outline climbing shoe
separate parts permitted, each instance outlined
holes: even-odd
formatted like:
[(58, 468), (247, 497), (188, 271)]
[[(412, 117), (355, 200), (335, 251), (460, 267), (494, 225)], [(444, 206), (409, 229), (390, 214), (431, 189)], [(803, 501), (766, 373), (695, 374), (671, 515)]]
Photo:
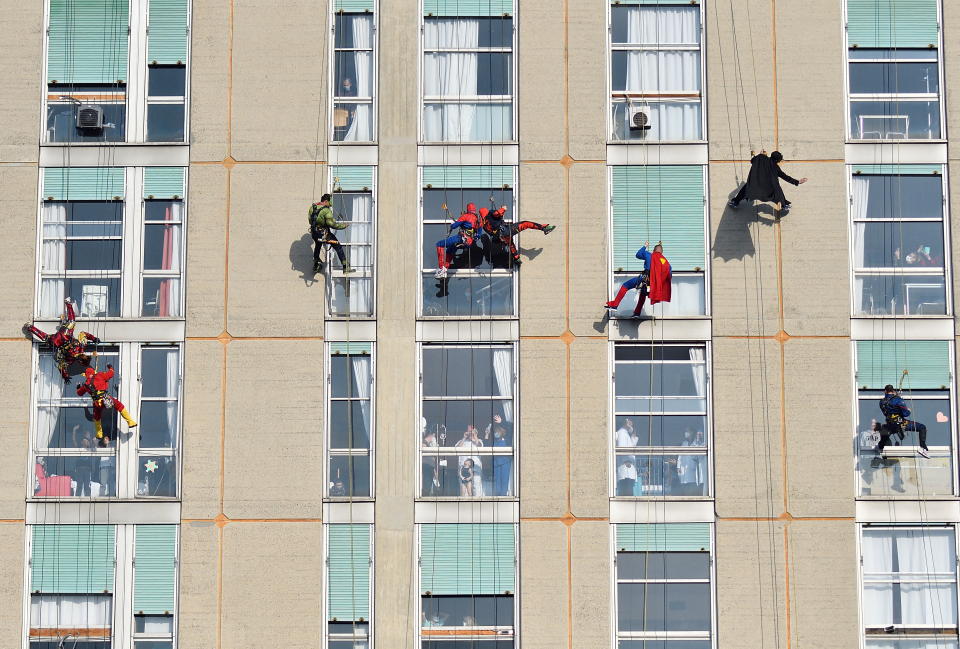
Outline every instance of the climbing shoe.
[(342, 273), (347, 274), (355, 272), (355, 268), (354, 270), (349, 264), (347, 264), (343, 266)]
[(313, 271), (314, 273), (318, 273), (322, 271), (323, 266), (322, 262), (318, 260), (314, 262), (313, 267)]
[(619, 305), (617, 305), (611, 302), (607, 302), (604, 306), (604, 308), (608, 309), (615, 310), (617, 309)]
[(543, 231), (545, 235), (549, 234), (556, 229), (556, 225), (548, 225), (544, 226)]
[(521, 266), (523, 262), (519, 255), (512, 257), (512, 265), (517, 268)]
[(924, 458), (930, 459), (929, 458), (929, 454), (928, 449), (924, 448), (920, 448), (918, 449), (917, 450), (917, 454)]
[(441, 267), (436, 271), (435, 276), (436, 279), (442, 279), (447, 277), (447, 270), (445, 267)]
[(738, 202), (732, 201), (734, 200), (729, 200), (727, 204), (730, 208), (735, 209), (737, 209), (739, 205)]

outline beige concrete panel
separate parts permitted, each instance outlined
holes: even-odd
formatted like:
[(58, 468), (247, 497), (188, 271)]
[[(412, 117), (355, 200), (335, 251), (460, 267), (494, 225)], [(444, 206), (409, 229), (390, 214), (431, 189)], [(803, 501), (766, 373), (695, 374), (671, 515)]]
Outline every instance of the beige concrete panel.
[[(834, 0), (809, 0), (803, 3), (789, 2), (776, 3), (777, 83), (779, 130), (779, 149), (787, 159), (843, 159), (845, 108), (843, 6)], [(767, 48), (767, 38), (762, 45)]]
[(610, 611), (613, 605), (611, 598), (611, 573), (613, 569), (610, 546), (610, 527), (608, 523), (578, 521), (572, 528), (572, 590), (574, 594), (573, 607), (573, 647), (606, 647), (610, 637)]
[[(854, 478), (851, 439), (854, 429), (851, 410), (852, 384), (851, 352), (849, 340), (794, 340), (785, 343), (785, 375), (787, 462), (789, 493), (789, 512), (794, 516), (854, 516), (853, 484)], [(830, 440), (829, 449), (824, 446), (824, 440)]]
[[(418, 38), (420, 17), (408, 0), (379, 0), (380, 16), (378, 22), (379, 41), (383, 52), (378, 58), (380, 103), (379, 118), (379, 157), (382, 171), (387, 162), (416, 162), (416, 145), (421, 102), (417, 67), (421, 52)], [(398, 215), (405, 209), (416, 209), (416, 202), (396, 206)]]
[(8, 377), (18, 377), (16, 388), (4, 391), (0, 397), (0, 440), (5, 451), (0, 455), (0, 519), (22, 519), (24, 515), (25, 482), (27, 475), (29, 444), (29, 430), (30, 404), (29, 400), (32, 359), (30, 343), (23, 341), (5, 341), (0, 344), (0, 365)]
[(184, 369), (184, 423), (182, 461), (189, 470), (183, 471), (182, 486), (182, 517), (187, 519), (194, 518), (212, 518), (220, 514), (220, 501), (221, 422), (223, 393), (222, 386), (222, 373), (225, 357), (224, 346), (218, 341), (190, 341), (185, 346)]
[(520, 299), (519, 307), (521, 335), (560, 335), (566, 329), (565, 290), (568, 257), (566, 251), (567, 240), (572, 234), (566, 221), (563, 198), (566, 191), (566, 171), (558, 164), (521, 164), (520, 169), (520, 183), (519, 212), (514, 216), (520, 220), (529, 220), (558, 225), (558, 229), (546, 237), (541, 231), (527, 230), (514, 239), (525, 263), (516, 273)]
[(192, 165), (189, 171), (189, 200), (187, 221), (186, 312), (186, 332), (188, 336), (215, 337), (224, 330), (224, 283), (226, 258), (228, 205), (228, 171), (221, 166), (202, 166)]
[(0, 166), (0, 187), (4, 188), (0, 196), (0, 223), (3, 227), (4, 239), (4, 267), (10, 272), (0, 287), (0, 331), (4, 331), (6, 336), (18, 336), (24, 321), (33, 320), (35, 284), (37, 269), (36, 260), (38, 199), (37, 195), (38, 169), (33, 165), (20, 166)]
[(726, 517), (755, 517), (778, 516), (783, 512), (783, 459), (781, 454), (780, 397), (781, 360), (779, 343), (772, 340), (715, 338), (713, 348), (713, 377), (712, 386), (714, 403), (728, 407), (716, 407), (713, 414), (716, 508), (718, 515)]
[[(568, 109), (569, 155), (577, 160), (601, 160), (605, 158), (607, 96), (606, 84), (607, 69), (605, 45), (607, 32), (606, 12), (597, 3), (566, 0), (568, 14), (566, 35), (568, 39)], [(582, 46), (588, 42), (594, 46)]]
[(326, 136), (327, 86), (327, 12), (325, 6), (308, 0), (294, 0), (284, 3), (284, 11), (278, 11), (276, 2), (269, 0), (234, 0), (233, 95), (233, 156), (238, 160), (289, 160), (312, 161), (322, 158)]
[(774, 335), (779, 328), (779, 318), (777, 272), (777, 242), (772, 208), (766, 203), (755, 207), (745, 200), (736, 211), (725, 205), (737, 186), (737, 172), (741, 181), (745, 179), (746, 168), (729, 164), (711, 164), (709, 168), (710, 187), (711, 253), (711, 298), (714, 335)]
[(786, 647), (786, 598), (784, 574), (784, 522), (738, 522), (720, 520), (716, 526), (716, 547), (715, 560), (718, 646), (757, 647)]
[(849, 246), (848, 203), (844, 164), (840, 163), (810, 164), (785, 164), (786, 172), (797, 178), (809, 177), (809, 181), (798, 187), (788, 186), (786, 191), (793, 204), (780, 223), (784, 310), (784, 328), (790, 335), (849, 335), (851, 305), (850, 292), (851, 280)]
[(947, 127), (946, 131), (949, 136), (951, 147), (950, 152), (953, 159), (959, 158), (955, 143), (960, 135), (960, 103), (956, 99), (957, 90), (960, 86), (960, 60), (956, 55), (956, 46), (958, 30), (960, 23), (960, 4), (947, 1), (941, 3), (944, 50), (941, 60), (944, 67), (945, 92), (941, 91), (941, 100), (944, 104)]
[[(178, 646), (184, 649), (207, 649), (217, 646), (218, 610), (218, 569), (219, 555), (218, 540), (220, 531), (213, 522), (184, 522), (180, 528)], [(239, 588), (245, 592), (257, 592), (252, 584)], [(264, 570), (264, 574), (270, 574), (271, 570)]]
[(322, 527), (320, 523), (248, 523), (227, 525), (223, 531), (223, 610), (221, 647), (276, 647), (279, 639), (285, 649), (317, 649), (322, 632)]
[(553, 649), (567, 646), (567, 636), (569, 625), (568, 599), (570, 595), (570, 582), (568, 576), (568, 562), (569, 550), (566, 526), (558, 522), (531, 521), (520, 523), (520, 583), (519, 587), (520, 607), (519, 634), (523, 646), (528, 649)]
[(711, 160), (749, 160), (751, 148), (759, 151), (763, 147), (770, 151), (774, 145), (774, 125), (772, 31), (771, 2), (767, 0), (728, 0), (721, 3), (712, 3), (706, 7), (704, 25), (705, 29), (708, 118), (708, 134)]
[(571, 512), (578, 517), (593, 517), (606, 516), (609, 508), (608, 467), (610, 462), (609, 451), (608, 400), (611, 381), (608, 360), (608, 342), (604, 340), (592, 340), (577, 338), (571, 346), (570, 391), (570, 449), (572, 465), (571, 478)]
[(321, 510), (323, 463), (322, 439), (323, 345), (322, 341), (234, 341), (228, 346), (226, 420), (224, 513), (231, 518), (319, 518)]
[(569, 265), (570, 289), (569, 303), (571, 331), (578, 336), (606, 334), (607, 314), (603, 306), (608, 299), (608, 214), (609, 210), (607, 168), (600, 164), (577, 164), (570, 169), (569, 217), (567, 224), (569, 231), (567, 241), (566, 260)]
[(521, 497), (521, 515), (525, 517), (561, 517), (567, 510), (566, 477), (567, 440), (566, 365), (567, 346), (558, 340), (536, 340), (526, 339), (520, 341), (520, 421), (518, 445), (519, 459), (519, 493)]
[[(378, 498), (376, 510), (378, 519), (375, 528), (374, 623), (375, 646), (413, 647), (419, 623), (420, 595), (417, 591), (418, 578), (416, 558), (418, 552), (414, 540), (414, 529), (410, 499), (406, 498), (402, 513), (391, 514), (384, 509), (397, 507), (401, 504), (392, 500), (386, 505)], [(396, 525), (404, 514), (408, 520), (404, 525)], [(384, 515), (390, 519), (381, 525)]]
[(44, 13), (44, 3), (18, 3), (6, 2), (0, 20), (0, 32), (8, 37), (0, 39), (0, 78), (4, 78), (4, 91), (0, 97), (0, 110), (4, 116), (5, 122), (3, 133), (0, 137), (0, 162), (17, 162), (36, 161), (38, 156), (39, 129), (43, 92), (42, 81), (44, 77), (43, 31)]
[(948, 205), (950, 225), (948, 232), (951, 237), (952, 256), (954, 313), (957, 312), (956, 300), (960, 293), (960, 272), (956, 271), (960, 268), (960, 245), (956, 245), (954, 238), (960, 236), (960, 183), (952, 180), (960, 178), (960, 161), (952, 160), (948, 167), (948, 171), (950, 183), (949, 188)]
[(23, 630), (22, 609), (24, 586), (23, 582), (24, 552), (24, 534), (26, 529), (22, 523), (0, 523), (0, 541), (4, 548), (4, 561), (0, 563), (0, 646), (9, 647), (20, 646)]
[[(196, 2), (191, 11), (190, 90), (190, 126), (191, 160), (216, 161), (225, 159), (228, 154), (231, 50), (229, 46), (231, 2)], [(191, 186), (191, 200), (195, 190)]]
[(565, 153), (565, 129), (566, 117), (562, 108), (566, 102), (564, 44), (560, 36), (564, 30), (563, 0), (519, 0), (517, 16), (520, 36), (518, 50), (518, 84), (515, 90), (518, 103), (520, 154), (521, 160), (559, 160)]
[[(325, 311), (323, 275), (312, 273), (312, 240), (308, 234), (307, 214), (314, 185), (315, 173), (312, 165), (241, 165), (233, 169), (231, 183), (229, 320), (228, 329), (233, 336), (322, 336)], [(318, 194), (322, 193), (325, 176), (324, 166), (316, 170)], [(333, 264), (339, 268), (339, 261), (334, 259)]]
[(791, 523), (788, 530), (790, 561), (790, 585), (792, 646), (819, 649), (832, 649), (836, 647), (857, 647), (859, 639), (857, 576), (856, 525), (852, 521), (805, 521)]

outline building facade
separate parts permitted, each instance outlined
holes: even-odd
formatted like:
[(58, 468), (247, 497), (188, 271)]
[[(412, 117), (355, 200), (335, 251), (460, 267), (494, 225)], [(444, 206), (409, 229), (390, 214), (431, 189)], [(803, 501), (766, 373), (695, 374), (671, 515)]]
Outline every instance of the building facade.
[[(528, 648), (707, 649), (726, 647), (958, 648), (957, 556), (958, 496), (952, 221), (960, 199), (949, 183), (956, 171), (960, 67), (950, 49), (960, 36), (960, 7), (947, 0), (410, 0), (221, 0), (46, 0), (4, 4), (1, 105), (13, 111), (0, 138), (0, 205), (8, 273), (2, 288), (0, 355), (7, 377), (0, 464), (0, 646), (28, 649), (359, 648), (487, 649)], [(65, 383), (49, 345), (19, 334), (23, 323), (54, 333), (70, 297), (80, 330), (92, 334), (90, 368), (114, 371), (109, 392), (139, 424), (133, 428), (113, 409), (94, 412), (78, 363)], [(672, 299), (633, 314), (636, 291), (609, 313), (602, 305), (644, 268), (636, 249), (661, 242), (673, 268)], [(506, 243), (477, 231), (473, 247), (440, 244), (468, 203), (541, 224), (516, 236), (520, 267)], [(785, 189), (792, 206), (728, 202), (749, 173), (752, 153), (782, 151), (784, 172), (807, 182)], [(316, 273), (307, 209), (330, 192), (347, 269), (329, 246)], [(926, 430), (885, 437), (878, 402), (887, 383), (896, 386)]]

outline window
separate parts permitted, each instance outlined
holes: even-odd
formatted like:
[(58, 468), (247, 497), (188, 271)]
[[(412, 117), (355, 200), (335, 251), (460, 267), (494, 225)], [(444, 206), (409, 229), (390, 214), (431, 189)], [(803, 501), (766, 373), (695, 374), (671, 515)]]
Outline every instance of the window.
[(847, 0), (847, 19), (850, 114), (850, 136), (851, 140), (941, 139), (938, 0)]
[(339, 262), (330, 263), (336, 256), (332, 250), (327, 252), (328, 283), (328, 308), (331, 316), (350, 316), (369, 317), (374, 314), (374, 238), (375, 232), (374, 167), (364, 166), (331, 167), (333, 192), (332, 203), (334, 215), (349, 226), (335, 233), (343, 246), (353, 273), (345, 275)]
[(365, 524), (327, 524), (327, 573), (326, 602), (327, 610), (327, 649), (370, 649), (373, 637), (371, 609), (372, 539), (372, 526)]
[[(647, 316), (693, 316), (706, 314), (705, 279), (706, 258), (705, 205), (705, 186), (704, 167), (695, 165), (652, 166), (615, 166), (611, 168), (612, 253), (613, 281), (611, 289), (615, 296), (621, 285), (644, 269), (644, 262), (637, 257), (638, 250), (647, 240), (652, 248), (659, 241), (663, 241), (663, 254), (670, 262), (673, 274), (671, 301), (652, 305), (648, 301), (640, 313)], [(637, 300), (637, 291), (631, 289), (612, 314), (615, 318), (632, 316)]]
[(957, 625), (957, 553), (954, 527), (925, 525), (921, 526), (862, 527), (861, 546), (862, 588), (861, 606), (866, 649), (922, 649), (941, 647), (954, 649), (958, 648)]
[(375, 0), (335, 0), (334, 4), (333, 73), (332, 77), (334, 85), (333, 140), (340, 142), (370, 142), (374, 140), (375, 126), (374, 98), (376, 85), (375, 48)]
[(611, 105), (612, 139), (616, 141), (686, 141), (703, 139), (701, 53), (701, 10), (697, 2), (663, 1), (653, 6), (615, 1), (610, 8), (611, 33)]
[[(33, 498), (99, 498), (176, 497), (178, 493), (177, 451), (180, 423), (179, 399), (181, 379), (180, 346), (125, 343), (118, 345), (100, 345), (94, 368), (105, 372), (107, 364), (113, 365), (115, 373), (110, 382), (109, 395), (125, 407), (139, 425), (134, 430), (119, 422), (117, 409), (105, 407), (102, 412), (103, 438), (96, 438), (90, 395), (77, 396), (75, 389), (82, 376), (69, 383), (63, 380), (54, 362), (53, 353), (45, 346), (39, 346), (37, 378), (35, 392), (33, 484), (29, 495)], [(136, 466), (136, 476), (131, 476), (131, 464)], [(81, 371), (82, 365), (75, 364), (72, 371)]]
[(374, 372), (372, 351), (372, 343), (358, 342), (332, 342), (328, 344), (329, 352), (328, 403), (327, 412), (329, 467), (327, 496), (334, 498), (370, 497), (372, 491), (371, 487), (372, 469), (372, 393)]
[(185, 169), (177, 167), (150, 168), (47, 168), (43, 170), (43, 201), (41, 207), (41, 237), (39, 318), (51, 319), (63, 313), (63, 300), (70, 296), (78, 305), (78, 316), (85, 318), (145, 317), (178, 318), (183, 315), (182, 275)]
[[(131, 645), (126, 633), (132, 634), (133, 649), (173, 649), (176, 602), (177, 527), (173, 525), (35, 525), (30, 530), (30, 620), (28, 635), (30, 649), (59, 649), (63, 646), (81, 649), (107, 649)], [(127, 621), (133, 616), (133, 629)]]
[[(954, 436), (951, 373), (953, 353), (948, 341), (856, 341), (858, 418), (856, 436), (860, 495), (911, 498), (950, 495), (954, 494), (953, 443)], [(902, 381), (901, 395), (911, 412), (909, 420), (923, 423), (926, 431), (924, 441), (918, 432), (905, 431), (903, 439), (894, 434), (885, 440), (874, 427), (885, 422), (879, 406), (885, 384), (900, 386)], [(922, 440), (929, 446), (929, 459), (920, 457), (915, 454)]]
[[(514, 140), (513, 115), (514, 72), (514, 28), (512, 0), (491, 0), (460, 7), (458, 0), (424, 0), (423, 45), (423, 140), (429, 142), (497, 142)], [(468, 15), (459, 15), (461, 9)]]
[(516, 497), (513, 461), (516, 435), (514, 398), (516, 375), (513, 346), (509, 345), (423, 345), (422, 350), (421, 390), (421, 496), (471, 498)]
[(708, 442), (706, 346), (702, 344), (670, 344), (666, 345), (616, 344), (614, 348), (614, 419), (615, 495), (619, 497), (674, 497), (707, 496), (710, 492)]
[[(465, 245), (466, 240), (450, 227), (471, 202), (478, 209), (506, 205), (508, 209), (504, 221), (511, 222), (516, 220), (515, 168), (508, 166), (481, 166), (441, 167), (422, 168), (423, 193), (421, 199), (422, 223), (422, 312), (424, 317), (475, 317), (508, 316), (516, 314), (513, 265), (510, 251), (482, 232), (475, 232), (470, 238), (470, 246)], [(442, 280), (435, 277), (440, 260), (441, 249), (449, 263), (448, 277)]]
[[(184, 142), (186, 130), (187, 58), (189, 27), (188, 0), (132, 0), (101, 0), (49, 0), (50, 13), (47, 46), (46, 143), (113, 142)], [(128, 121), (128, 102), (134, 118)], [(139, 19), (140, 13), (146, 13), (146, 20)], [(128, 69), (136, 71), (128, 76)]]
[(615, 532), (616, 555), (615, 590), (617, 649), (711, 649), (713, 628), (711, 532), (709, 523), (672, 523), (668, 524), (617, 524)]
[(850, 188), (853, 225), (854, 315), (890, 316), (945, 315), (948, 311), (945, 275), (947, 249), (944, 228), (944, 188), (940, 165), (873, 165), (854, 167)]
[(511, 649), (514, 645), (515, 621), (517, 613), (516, 588), (516, 542), (514, 525), (501, 523), (479, 523), (475, 524), (420, 524), (420, 569), (421, 617), (420, 636), (422, 649)]

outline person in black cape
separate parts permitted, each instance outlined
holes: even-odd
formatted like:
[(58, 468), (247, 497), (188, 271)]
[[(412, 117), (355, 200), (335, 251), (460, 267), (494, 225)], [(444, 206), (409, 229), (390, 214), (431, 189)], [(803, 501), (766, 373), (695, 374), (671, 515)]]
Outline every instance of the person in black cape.
[(775, 151), (768, 157), (764, 151), (751, 158), (751, 167), (747, 181), (740, 189), (736, 196), (727, 203), (732, 208), (737, 208), (740, 202), (746, 198), (773, 203), (778, 210), (791, 204), (785, 197), (779, 181), (781, 178), (794, 185), (799, 185), (806, 182), (807, 178), (796, 179), (784, 173), (779, 166), (783, 159), (782, 153)]

